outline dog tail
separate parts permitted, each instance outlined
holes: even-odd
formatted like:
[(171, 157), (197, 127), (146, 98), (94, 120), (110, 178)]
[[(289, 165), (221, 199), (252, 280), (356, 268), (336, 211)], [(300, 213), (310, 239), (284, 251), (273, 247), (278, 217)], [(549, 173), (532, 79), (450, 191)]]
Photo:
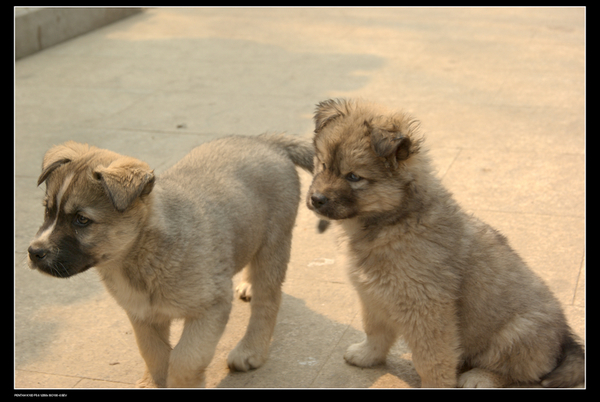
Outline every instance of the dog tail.
[(285, 151), (294, 164), (306, 170), (311, 173), (313, 173), (313, 167), (314, 147), (309, 141), (300, 139), (300, 138), (294, 136), (283, 134), (272, 134), (268, 133), (258, 136), (262, 139), (276, 146), (276, 147)]
[(583, 345), (579, 343), (571, 333), (567, 333), (564, 338), (562, 345), (557, 367), (547, 375), (542, 378), (541, 386), (549, 388), (568, 387), (573, 387), (584, 383), (585, 377), (585, 353)]
[[(271, 134), (267, 133), (259, 136), (262, 140), (274, 145), (278, 148), (284, 150), (295, 165), (304, 169), (313, 174), (314, 166), (314, 145), (308, 141), (293, 136), (282, 134)], [(319, 233), (325, 232), (330, 225), (330, 221), (319, 220), (318, 229)]]

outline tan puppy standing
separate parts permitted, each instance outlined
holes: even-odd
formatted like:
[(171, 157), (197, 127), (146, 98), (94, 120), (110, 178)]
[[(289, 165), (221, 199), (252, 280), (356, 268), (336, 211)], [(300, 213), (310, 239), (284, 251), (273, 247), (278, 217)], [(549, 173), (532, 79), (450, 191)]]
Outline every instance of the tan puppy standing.
[[(126, 311), (133, 326), (138, 346), (147, 366), (147, 371), (138, 386), (194, 387), (203, 385), (205, 369), (211, 360), (228, 319), (233, 295), (232, 276), (247, 265), (245, 283), (238, 289), (241, 297), (249, 298), (251, 285), (251, 318), (245, 335), (228, 357), (229, 368), (243, 371), (259, 367), (265, 362), (281, 299), (281, 288), (289, 259), (292, 233), (300, 197), (299, 180), (295, 164), (312, 172), (313, 147), (291, 136), (264, 135), (256, 138), (234, 136), (207, 143), (195, 149), (173, 167), (157, 177), (145, 162), (108, 151), (73, 142), (53, 147), (46, 153), (38, 185), (46, 181), (45, 220), (28, 250), (30, 266), (55, 277), (69, 277), (95, 266), (108, 291)], [(172, 349), (169, 340), (170, 323), (175, 318), (185, 319), (180, 342)]]
[(307, 196), (307, 205), (320, 216), (339, 222), (347, 243), (351, 262), (349, 269), (350, 277), (360, 297), (366, 341), (349, 347), (344, 357), (351, 364), (363, 367), (384, 363), (388, 352), (397, 337), (402, 336), (410, 347), (414, 364), (424, 387), (496, 387), (516, 383), (540, 382), (545, 387), (566, 387), (579, 385), (584, 379), (584, 351), (567, 324), (560, 305), (545, 284), (532, 272), (509, 246), (506, 238), (486, 224), (463, 212), (433, 173), (414, 120), (402, 113), (394, 113), (364, 101), (329, 100), (318, 104), (315, 116), (315, 175)]

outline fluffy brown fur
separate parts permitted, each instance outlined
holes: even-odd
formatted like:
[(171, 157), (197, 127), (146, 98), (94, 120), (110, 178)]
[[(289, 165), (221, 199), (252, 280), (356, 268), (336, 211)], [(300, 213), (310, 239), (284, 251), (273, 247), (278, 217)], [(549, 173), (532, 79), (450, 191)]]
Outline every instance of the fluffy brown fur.
[(414, 120), (402, 113), (395, 113), (363, 101), (329, 100), (318, 104), (315, 116), (315, 175), (307, 196), (307, 205), (320, 216), (339, 222), (345, 236), (350, 258), (349, 275), (360, 297), (366, 341), (349, 347), (344, 357), (350, 364), (366, 367), (385, 362), (389, 349), (397, 338), (402, 335), (411, 349), (415, 367), (421, 378), (422, 387), (497, 387), (515, 383), (539, 382), (546, 387), (565, 387), (578, 385), (584, 381), (584, 351), (567, 324), (559, 302), (540, 278), (533, 273), (510, 247), (505, 237), (486, 224), (462, 211), (433, 173)]
[[(140, 352), (147, 365), (147, 370), (138, 387), (194, 387), (203, 385), (205, 369), (211, 360), (228, 318), (233, 294), (232, 276), (247, 265), (245, 281), (239, 288), (240, 296), (251, 300), (251, 317), (245, 336), (227, 358), (230, 368), (243, 371), (259, 367), (265, 362), (281, 299), (281, 288), (289, 259), (292, 232), (300, 197), (299, 180), (295, 165), (312, 171), (313, 146), (290, 136), (267, 135), (256, 138), (234, 136), (214, 141), (196, 148), (173, 167), (157, 177), (147, 164), (139, 160), (71, 141), (52, 148), (46, 153), (38, 185), (46, 181), (45, 220), (28, 250), (31, 267), (57, 277), (69, 277), (95, 267), (108, 291), (127, 312), (133, 327)], [(170, 324), (173, 319), (185, 319), (184, 328), (179, 342), (173, 349), (169, 343)]]

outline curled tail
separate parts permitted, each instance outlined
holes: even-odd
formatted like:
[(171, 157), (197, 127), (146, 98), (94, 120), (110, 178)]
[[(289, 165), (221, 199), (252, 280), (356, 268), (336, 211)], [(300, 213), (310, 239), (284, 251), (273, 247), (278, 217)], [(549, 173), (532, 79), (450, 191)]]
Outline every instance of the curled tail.
[(584, 347), (575, 338), (571, 333), (567, 333), (564, 338), (561, 348), (561, 354), (556, 368), (548, 374), (542, 380), (541, 385), (548, 388), (569, 387), (573, 387), (584, 383), (585, 378), (585, 354)]
[(294, 164), (306, 170), (311, 173), (313, 172), (313, 167), (314, 147), (310, 142), (291, 135), (281, 134), (272, 134), (268, 133), (257, 136), (267, 142), (275, 145), (286, 152)]

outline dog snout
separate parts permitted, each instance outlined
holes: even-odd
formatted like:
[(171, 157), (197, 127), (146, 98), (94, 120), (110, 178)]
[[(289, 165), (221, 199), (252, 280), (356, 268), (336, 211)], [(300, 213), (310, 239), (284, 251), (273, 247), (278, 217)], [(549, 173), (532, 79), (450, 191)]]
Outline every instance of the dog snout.
[(314, 208), (319, 209), (325, 205), (329, 201), (327, 197), (326, 196), (322, 194), (317, 192), (318, 193), (313, 193), (311, 196), (311, 202)]
[(30, 246), (28, 249), (29, 257), (33, 262), (38, 262), (45, 259), (48, 253), (47, 249)]

